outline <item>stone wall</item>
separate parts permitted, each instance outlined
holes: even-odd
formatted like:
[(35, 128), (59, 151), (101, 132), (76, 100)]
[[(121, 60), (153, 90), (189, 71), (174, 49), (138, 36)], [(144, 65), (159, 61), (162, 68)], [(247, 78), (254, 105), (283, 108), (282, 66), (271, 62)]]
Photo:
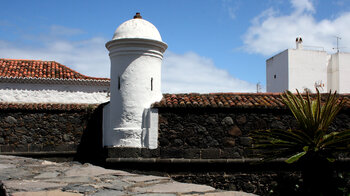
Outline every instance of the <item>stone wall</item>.
[[(289, 110), (285, 109), (221, 109), (195, 108), (191, 109), (171, 108), (159, 108), (159, 154), (161, 158), (168, 157), (179, 158), (202, 159), (212, 159), (212, 163), (208, 162), (203, 170), (195, 172), (197, 165), (191, 164), (185, 167), (193, 168), (185, 172), (177, 171), (167, 171), (167, 174), (176, 180), (184, 182), (201, 183), (210, 185), (220, 189), (245, 191), (262, 195), (272, 194), (272, 190), (286, 193), (291, 192), (300, 191), (301, 181), (299, 169), (283, 162), (262, 165), (249, 163), (214, 165), (215, 161), (225, 159), (246, 159), (257, 158), (257, 154), (250, 149), (251, 145), (251, 141), (248, 135), (250, 131), (262, 129), (283, 129), (298, 128), (298, 124)], [(339, 130), (350, 129), (350, 110), (344, 109), (337, 116), (329, 130)], [(341, 171), (345, 171), (347, 167), (341, 166), (336, 166)], [(346, 178), (343, 182), (348, 183), (350, 178)], [(349, 188), (350, 184), (346, 184), (343, 186)], [(299, 187), (297, 191), (296, 185)]]
[(184, 182), (191, 183), (206, 184), (222, 190), (242, 191), (255, 194), (262, 195), (272, 195), (273, 191), (280, 193), (282, 195), (287, 195), (291, 193), (297, 192), (295, 185), (302, 186), (299, 180), (301, 176), (299, 172), (294, 172), (278, 171), (276, 172), (267, 171), (263, 172), (240, 172), (232, 173), (228, 172), (194, 173), (187, 173), (169, 174), (174, 180)]
[[(250, 131), (262, 129), (284, 129), (297, 128), (297, 123), (291, 113), (285, 109), (200, 109), (202, 108), (186, 109), (177, 108), (171, 109), (165, 109), (159, 108), (159, 143), (160, 149), (173, 150), (172, 154), (177, 154), (176, 158), (180, 158), (191, 152), (196, 154), (195, 158), (209, 159), (212, 158), (232, 158), (257, 157), (249, 148), (251, 143), (249, 136)], [(344, 110), (339, 113), (331, 127), (332, 130), (350, 129), (350, 114), (348, 110)]]
[[(117, 149), (107, 157), (121, 157), (128, 158), (132, 157), (157, 158), (176, 158), (199, 159), (256, 158), (250, 149), (251, 142), (248, 136), (250, 131), (260, 129), (280, 129), (297, 128), (297, 124), (290, 112), (285, 109), (238, 109), (182, 108), (159, 108), (159, 148), (155, 150), (137, 149)], [(77, 151), (94, 146), (99, 150), (101, 147), (102, 109), (104, 105), (45, 104), (0, 104), (0, 153), (23, 152), (60, 152)], [(350, 129), (350, 110), (341, 110), (331, 127), (332, 130)]]
[(95, 105), (37, 104), (2, 104), (0, 107), (0, 154), (13, 154), (34, 156), (42, 154), (56, 156), (67, 154), (68, 155), (83, 158), (88, 150), (93, 160), (93, 153), (102, 148), (101, 124), (102, 120), (101, 106)]

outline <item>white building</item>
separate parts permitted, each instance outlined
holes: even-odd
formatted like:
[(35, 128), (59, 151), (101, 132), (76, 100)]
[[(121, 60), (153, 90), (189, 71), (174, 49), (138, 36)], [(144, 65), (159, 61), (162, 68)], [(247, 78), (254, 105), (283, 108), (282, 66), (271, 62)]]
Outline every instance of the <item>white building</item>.
[(266, 62), (266, 80), (267, 92), (281, 92), (288, 90), (295, 92), (297, 89), (302, 92), (306, 90), (314, 92), (316, 87), (322, 92), (326, 92), (330, 90), (335, 91), (335, 90), (339, 93), (349, 93), (350, 91), (350, 66), (350, 53), (346, 53), (338, 52), (334, 54), (328, 54), (324, 51), (312, 50), (303, 49), (302, 40), (299, 36), (296, 40), (296, 49), (288, 49), (270, 58)]
[(160, 34), (155, 26), (141, 17), (138, 12), (134, 18), (123, 23), (117, 28), (111, 41), (106, 43), (106, 48), (108, 49), (111, 63), (111, 94), (110, 103), (104, 107), (103, 120), (104, 125), (103, 132), (103, 142), (104, 146), (122, 147), (136, 147), (157, 148), (158, 128), (158, 114), (156, 109), (150, 109), (151, 104), (162, 99), (161, 86), (161, 66), (163, 55), (168, 46), (162, 41)]
[(73, 103), (86, 104), (101, 103), (109, 101), (109, 88), (110, 82), (108, 78), (98, 78), (86, 76), (79, 73), (59, 63), (52, 61), (31, 60), (13, 59), (0, 59), (0, 102), (23, 103), (64, 103), (69, 104)]

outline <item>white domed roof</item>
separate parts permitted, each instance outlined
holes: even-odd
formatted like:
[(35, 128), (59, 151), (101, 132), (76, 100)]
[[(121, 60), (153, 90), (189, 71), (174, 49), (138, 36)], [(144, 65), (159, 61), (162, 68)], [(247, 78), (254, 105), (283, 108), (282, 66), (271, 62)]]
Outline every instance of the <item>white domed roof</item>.
[(162, 41), (161, 37), (159, 32), (155, 26), (149, 22), (143, 19), (139, 18), (135, 18), (127, 21), (123, 23), (117, 28), (115, 32), (112, 40), (127, 38), (137, 38), (150, 39), (160, 41)]

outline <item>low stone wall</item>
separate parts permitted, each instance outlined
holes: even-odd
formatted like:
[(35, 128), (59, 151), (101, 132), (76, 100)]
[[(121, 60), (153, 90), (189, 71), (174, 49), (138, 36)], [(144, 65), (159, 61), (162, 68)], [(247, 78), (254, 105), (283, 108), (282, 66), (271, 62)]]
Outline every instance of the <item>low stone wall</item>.
[[(260, 129), (282, 129), (297, 128), (297, 124), (290, 112), (285, 109), (254, 109), (248, 108), (242, 109), (222, 108), (218, 109), (202, 108), (159, 108), (159, 148), (154, 150), (136, 149), (113, 149), (107, 157), (135, 158), (139, 157), (150, 158), (175, 158), (198, 159), (225, 159), (256, 158), (255, 154), (250, 150), (251, 142), (248, 136), (250, 131)], [(83, 147), (92, 149), (91, 145), (101, 150), (102, 132), (102, 109), (104, 105), (44, 104), (0, 104), (0, 150), (1, 154), (15, 152), (63, 152), (83, 150)], [(339, 113), (331, 127), (332, 130), (350, 129), (350, 110), (344, 110)]]
[(268, 172), (239, 172), (235, 173), (225, 172), (199, 173), (185, 173), (169, 174), (173, 179), (178, 181), (202, 184), (206, 184), (217, 188), (223, 190), (229, 190), (242, 191), (250, 193), (254, 193), (260, 195), (271, 195), (273, 190), (280, 193), (292, 193), (296, 185), (300, 186), (301, 184), (299, 180), (301, 176), (299, 172)]
[[(298, 124), (288, 109), (207, 109), (195, 108), (191, 109), (187, 108), (185, 109), (177, 108), (171, 109), (167, 108), (165, 109), (159, 108), (159, 144), (160, 150), (165, 149), (172, 152), (175, 158), (190, 158), (187, 156), (195, 156), (191, 158), (200, 158), (204, 159), (257, 157), (250, 149), (251, 145), (251, 141), (248, 135), (252, 130), (267, 129), (283, 129), (298, 128)], [(348, 110), (343, 110), (336, 118), (331, 126), (331, 130), (337, 130), (350, 129), (350, 114)]]
[[(180, 159), (237, 159), (258, 158), (256, 152), (251, 149), (251, 141), (249, 134), (252, 130), (271, 129), (297, 129), (298, 125), (292, 114), (289, 110), (281, 108), (254, 109), (250, 108), (241, 108), (239, 109), (225, 108), (216, 109), (212, 108), (158, 108), (159, 116), (159, 127), (158, 148), (153, 150), (132, 148), (106, 148), (107, 158), (138, 158), (167, 159), (171, 158)], [(344, 109), (339, 113), (330, 127), (330, 131), (350, 129), (350, 110)]]
[[(128, 148), (107, 148), (107, 161), (110, 167), (132, 169), (153, 174), (170, 176), (174, 179), (183, 182), (206, 184), (221, 189), (242, 191), (264, 195), (273, 194), (272, 190), (284, 194), (300, 192), (302, 184), (300, 170), (297, 166), (288, 164), (282, 161), (263, 164), (256, 162), (257, 155), (251, 149), (251, 141), (248, 136), (251, 131), (261, 129), (282, 129), (299, 128), (297, 123), (289, 110), (281, 108), (254, 109), (248, 108), (235, 109), (229, 108), (214, 109), (210, 108), (159, 108), (159, 148), (152, 150)], [(330, 127), (330, 131), (337, 130), (350, 129), (350, 111), (346, 109), (340, 112)], [(346, 164), (337, 164), (337, 172), (345, 177), (348, 172)], [(346, 177), (339, 186), (350, 190), (350, 177)]]
[(95, 105), (53, 104), (0, 104), (0, 154), (13, 154), (33, 156), (38, 155), (46, 156), (52, 154), (52, 156), (67, 155), (84, 157), (85, 152), (89, 151), (93, 154), (95, 152), (102, 149), (102, 142), (101, 127), (102, 117), (101, 106)]

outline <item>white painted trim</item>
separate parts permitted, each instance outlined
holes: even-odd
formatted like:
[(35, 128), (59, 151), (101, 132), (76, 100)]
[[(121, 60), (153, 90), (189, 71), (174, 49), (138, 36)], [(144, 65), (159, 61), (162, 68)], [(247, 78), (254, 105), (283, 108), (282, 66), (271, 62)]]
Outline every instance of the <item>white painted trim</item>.
[(110, 84), (110, 80), (103, 80), (83, 79), (68, 79), (48, 78), (41, 78), (23, 77), (0, 77), (0, 82), (15, 83), (30, 83), (49, 84), (65, 84), (84, 85), (90, 85), (109, 86)]
[(144, 110), (143, 117), (143, 126), (142, 131), (143, 129), (142, 136), (142, 146), (146, 148), (152, 149), (156, 149), (158, 146), (158, 109), (156, 108), (148, 108)]

